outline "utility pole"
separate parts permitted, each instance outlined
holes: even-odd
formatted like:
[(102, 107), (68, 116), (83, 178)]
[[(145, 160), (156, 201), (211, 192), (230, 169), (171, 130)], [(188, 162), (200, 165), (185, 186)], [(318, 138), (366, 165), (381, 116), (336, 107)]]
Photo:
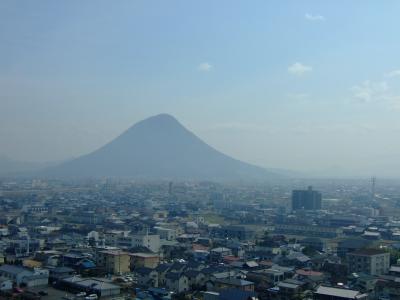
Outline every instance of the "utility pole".
[(375, 200), (376, 192), (376, 178), (374, 175), (371, 179), (371, 200)]

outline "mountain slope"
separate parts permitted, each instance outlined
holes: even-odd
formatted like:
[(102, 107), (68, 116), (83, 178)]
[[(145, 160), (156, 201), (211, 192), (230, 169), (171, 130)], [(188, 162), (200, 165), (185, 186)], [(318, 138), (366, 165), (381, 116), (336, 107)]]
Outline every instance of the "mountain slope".
[(266, 179), (276, 175), (267, 170), (239, 161), (219, 152), (202, 141), (196, 136), (185, 128), (172, 116), (165, 114), (161, 114), (139, 122), (115, 139), (101, 148), (91, 153), (45, 171), (46, 176), (63, 177), (127, 177), (149, 179), (206, 179), (213, 180), (258, 179)]

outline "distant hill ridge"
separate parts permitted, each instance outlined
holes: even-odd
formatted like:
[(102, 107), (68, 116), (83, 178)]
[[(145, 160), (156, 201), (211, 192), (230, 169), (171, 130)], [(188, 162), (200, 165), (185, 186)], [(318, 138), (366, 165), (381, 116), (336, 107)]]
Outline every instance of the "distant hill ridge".
[(154, 179), (215, 180), (268, 179), (279, 175), (262, 168), (232, 158), (216, 150), (204, 142), (183, 126), (173, 117), (167, 114), (161, 114), (146, 119), (137, 123), (112, 141), (91, 153), (69, 161), (57, 166), (46, 169), (41, 175), (61, 178), (66, 177), (126, 177), (146, 179)]

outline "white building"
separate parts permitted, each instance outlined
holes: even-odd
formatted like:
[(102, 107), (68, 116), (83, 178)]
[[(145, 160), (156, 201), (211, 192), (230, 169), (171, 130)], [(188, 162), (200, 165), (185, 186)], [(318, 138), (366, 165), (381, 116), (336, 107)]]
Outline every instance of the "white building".
[(170, 241), (175, 240), (177, 235), (176, 232), (176, 230), (170, 228), (160, 227), (154, 227), (154, 228), (161, 239), (164, 239)]
[(361, 249), (354, 252), (347, 254), (347, 259), (348, 267), (350, 272), (363, 273), (374, 275), (380, 275), (388, 273), (390, 266), (390, 253), (383, 250), (375, 249)]
[(36, 269), (32, 270), (27, 268), (11, 265), (4, 265), (0, 267), (0, 277), (4, 279), (8, 279), (12, 281), (19, 286), (24, 283), (27, 287), (32, 287), (46, 285), (48, 284), (49, 274), (49, 270), (40, 269)]
[(145, 247), (152, 251), (156, 253), (160, 251), (160, 236), (157, 234), (139, 234), (135, 235), (131, 235), (131, 241), (132, 242), (131, 247)]

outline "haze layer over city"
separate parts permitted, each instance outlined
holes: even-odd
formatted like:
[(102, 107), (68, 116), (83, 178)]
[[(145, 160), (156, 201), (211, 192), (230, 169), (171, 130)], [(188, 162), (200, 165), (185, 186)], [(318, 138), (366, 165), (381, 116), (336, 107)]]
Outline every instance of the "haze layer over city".
[(93, 0), (83, 1), (69, 0), (49, 1), (0, 0), (0, 299), (75, 300), (400, 300), (400, 74), (399, 1), (263, 1)]

